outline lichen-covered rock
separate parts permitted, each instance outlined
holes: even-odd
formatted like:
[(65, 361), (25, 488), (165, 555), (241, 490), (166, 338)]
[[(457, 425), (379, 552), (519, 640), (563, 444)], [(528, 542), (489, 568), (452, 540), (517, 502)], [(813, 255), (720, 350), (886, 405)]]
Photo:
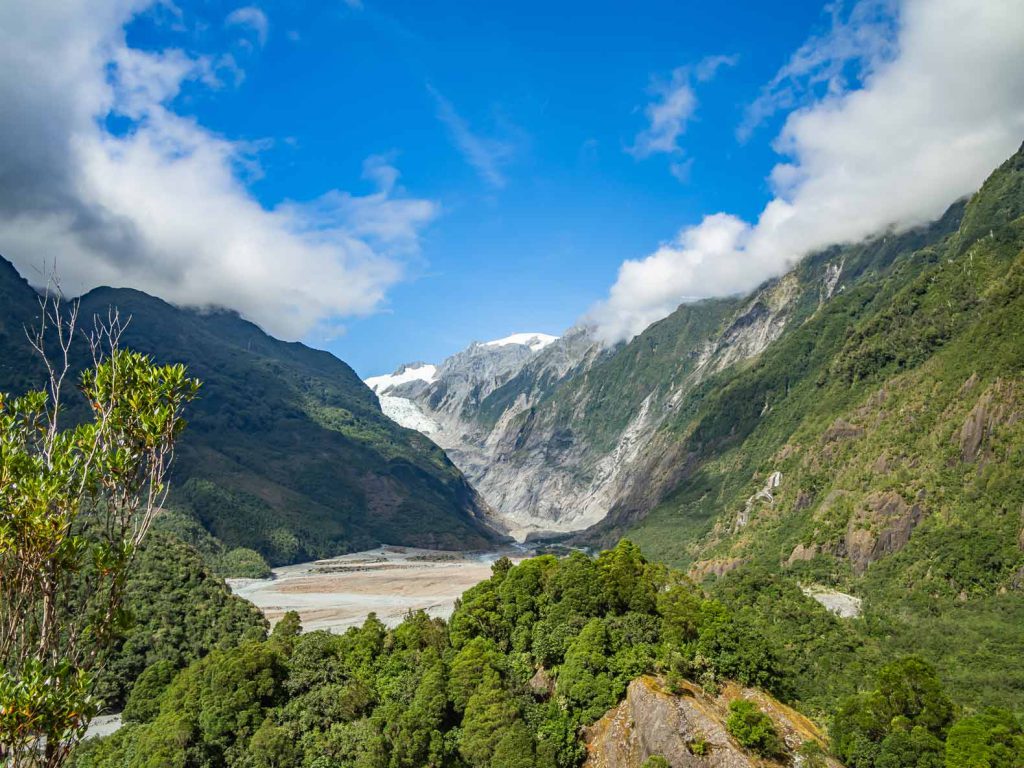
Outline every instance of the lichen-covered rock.
[[(739, 698), (752, 700), (771, 718), (787, 750), (793, 753), (809, 740), (824, 745), (821, 733), (809, 720), (761, 691), (728, 684), (717, 697), (710, 696), (697, 686), (685, 682), (677, 695), (666, 690), (658, 679), (646, 676), (633, 680), (628, 688), (626, 698), (586, 731), (588, 755), (584, 768), (640, 768), (647, 759), (655, 755), (663, 757), (672, 768), (742, 768), (788, 764), (785, 759), (778, 761), (761, 758), (744, 749), (730, 736), (726, 727), (730, 702)], [(829, 761), (833, 768), (839, 764)]]

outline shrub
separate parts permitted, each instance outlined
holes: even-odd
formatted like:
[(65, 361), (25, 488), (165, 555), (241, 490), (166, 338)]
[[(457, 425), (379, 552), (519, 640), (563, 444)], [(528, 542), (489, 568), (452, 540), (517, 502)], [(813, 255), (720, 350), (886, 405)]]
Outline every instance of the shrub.
[(727, 721), (727, 730), (741, 745), (763, 756), (776, 756), (782, 752), (782, 746), (772, 720), (767, 715), (760, 711), (754, 703), (746, 700), (738, 699), (729, 704), (730, 714)]

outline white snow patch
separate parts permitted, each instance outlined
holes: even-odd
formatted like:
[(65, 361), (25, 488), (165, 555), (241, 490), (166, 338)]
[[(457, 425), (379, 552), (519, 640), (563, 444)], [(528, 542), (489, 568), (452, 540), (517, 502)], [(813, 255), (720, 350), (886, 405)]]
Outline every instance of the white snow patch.
[(438, 432), (441, 428), (436, 422), (425, 414), (415, 402), (406, 398), (386, 395), (378, 395), (382, 410), (385, 415), (403, 427), (415, 430), (427, 435)]
[(492, 346), (523, 345), (529, 347), (532, 351), (537, 352), (558, 340), (559, 337), (541, 333), (518, 333), (500, 339), (484, 342), (481, 346)]
[(430, 364), (421, 364), (413, 366), (407, 365), (400, 368), (395, 373), (376, 376), (363, 380), (375, 393), (380, 394), (387, 392), (391, 388), (410, 382), (420, 380), (428, 383), (433, 382), (437, 374), (437, 366)]

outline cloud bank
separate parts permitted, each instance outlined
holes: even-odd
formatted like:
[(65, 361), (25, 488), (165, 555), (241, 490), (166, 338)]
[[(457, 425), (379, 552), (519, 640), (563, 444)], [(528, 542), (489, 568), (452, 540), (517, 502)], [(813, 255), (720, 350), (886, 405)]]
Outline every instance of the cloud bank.
[[(229, 306), (281, 338), (293, 339), (324, 330), (342, 317), (372, 312), (402, 274), (404, 260), (417, 251), (421, 229), (439, 213), (436, 202), (403, 196), (397, 184), (398, 173), (387, 158), (370, 158), (363, 173), (377, 190), (363, 197), (335, 189), (310, 202), (286, 202), (269, 209), (254, 198), (243, 181), (254, 169), (253, 145), (222, 137), (174, 111), (172, 102), (186, 84), (218, 89), (238, 76), (232, 59), (174, 50), (152, 53), (127, 46), (124, 25), (151, 5), (140, 0), (79, 0), (65, 3), (0, 3), (0, 182), (0, 250), (28, 279), (40, 282), (40, 266), (56, 262), (65, 291), (78, 292), (100, 285), (132, 286), (185, 306)], [(224, 20), (227, 25), (243, 24), (265, 40), (266, 17), (244, 7)]]
[[(608, 344), (630, 338), (686, 300), (748, 291), (783, 271), (807, 253), (830, 244), (856, 241), (889, 227), (906, 228), (937, 218), (951, 202), (976, 190), (987, 175), (1019, 146), (1024, 135), (1024, 71), (1019, 53), (1024, 49), (1024, 19), (1018, 0), (903, 0), (890, 21), (880, 17), (878, 0), (862, 0), (830, 34), (810, 39), (762, 94), (762, 113), (786, 106), (791, 94), (809, 91), (808, 79), (838, 72), (855, 56), (862, 70), (861, 86), (852, 90), (835, 74), (825, 94), (790, 113), (774, 147), (786, 159), (773, 168), (770, 179), (774, 196), (753, 223), (719, 212), (684, 230), (644, 259), (624, 261), (608, 296), (586, 318)], [(896, 36), (891, 44), (885, 38), (889, 29)]]

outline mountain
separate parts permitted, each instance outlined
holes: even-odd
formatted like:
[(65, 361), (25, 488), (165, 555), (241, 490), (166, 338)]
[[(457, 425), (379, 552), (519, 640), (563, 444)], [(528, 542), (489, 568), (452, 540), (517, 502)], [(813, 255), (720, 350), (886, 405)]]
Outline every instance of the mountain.
[[(230, 311), (181, 309), (135, 290), (99, 288), (81, 297), (81, 318), (86, 322), (116, 306), (130, 321), (121, 342), (126, 346), (153, 356), (158, 362), (183, 362), (203, 383), (200, 398), (189, 407), (189, 424), (177, 451), (169, 506), (195, 519), (227, 546), (254, 549), (274, 565), (295, 562), (385, 543), (460, 549), (488, 548), (501, 538), (485, 523), (486, 506), (441, 450), (419, 433), (400, 427), (382, 414), (376, 397), (346, 364), (326, 352), (276, 340)], [(37, 295), (7, 262), (0, 260), (0, 391), (18, 391), (43, 382), (38, 375), (25, 375), (26, 367), (33, 365), (20, 326), (34, 324)]]
[(968, 200), (955, 202), (937, 222), (814, 252), (749, 295), (685, 304), (626, 344), (603, 350), (580, 328), (486, 382), (466, 389), (453, 408), (443, 376), (408, 392), (412, 401), (445, 428), (438, 439), (513, 533), (575, 530), (574, 543), (601, 547), (626, 535), (657, 560), (683, 567), (783, 646), (808, 631), (802, 589), (821, 601), (855, 607), (862, 619), (838, 619), (820, 633), (821, 653), (802, 651), (808, 697), (851, 692), (865, 668), (901, 653), (919, 653), (940, 666), (947, 682), (968, 705), (997, 704), (1019, 708), (1024, 698), (1024, 676), (1017, 663), (1024, 634), (1024, 419), (1024, 146)]
[[(936, 222), (899, 233), (885, 232), (859, 243), (828, 248), (799, 262), (792, 270), (745, 297), (713, 299), (683, 305), (625, 345), (603, 349), (584, 326), (535, 350), (501, 354), (479, 343), (448, 359), (426, 379), (375, 388), (385, 398), (405, 398), (404, 407), (429, 424), (429, 435), (445, 449), (510, 529), (518, 533), (576, 531), (598, 524), (595, 534), (605, 544), (656, 508), (698, 472), (696, 466), (713, 448), (700, 433), (681, 440), (694, 417), (740, 379), (770, 369), (790, 385), (808, 372), (801, 367), (782, 372), (799, 345), (816, 344), (818, 356), (838, 353), (815, 333), (849, 333), (862, 316), (883, 310), (903, 286), (937, 258), (934, 253), (955, 236), (962, 243), (961, 223), (969, 223), (979, 233), (974, 210), (987, 209), (1005, 225), (1009, 210), (987, 200), (995, 183), (991, 181), (968, 208), (958, 201)], [(747, 428), (775, 404), (750, 399), (703, 429), (730, 430), (729, 443), (738, 440), (733, 427)]]
[(511, 533), (522, 539), (530, 532), (579, 529), (577, 518), (565, 518), (563, 510), (572, 508), (571, 501), (556, 483), (543, 482), (536, 476), (549, 468), (558, 473), (563, 467), (548, 465), (542, 457), (524, 468), (523, 463), (502, 464), (507, 452), (507, 429), (562, 383), (585, 369), (590, 358), (604, 353), (586, 329), (573, 329), (562, 337), (526, 332), (487, 342), (476, 342), (435, 367), (419, 363), (402, 366), (394, 374), (366, 379), (377, 394), (385, 413), (405, 426), (422, 431), (444, 449), (494, 509), (496, 519)]

